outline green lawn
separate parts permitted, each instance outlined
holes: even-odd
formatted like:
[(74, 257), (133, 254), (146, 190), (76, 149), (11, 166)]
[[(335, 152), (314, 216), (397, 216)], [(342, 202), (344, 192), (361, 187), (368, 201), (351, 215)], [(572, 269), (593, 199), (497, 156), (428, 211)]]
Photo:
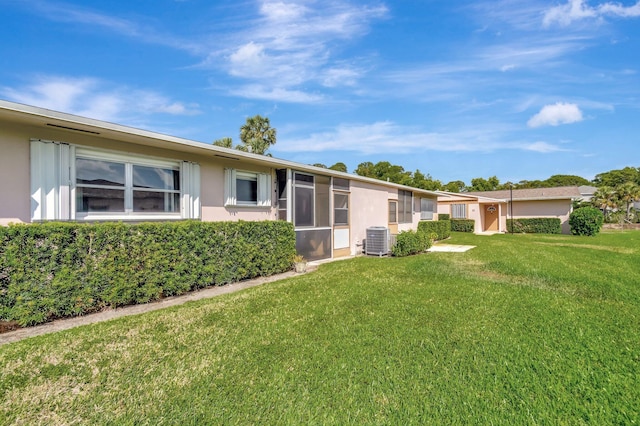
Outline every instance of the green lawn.
[(317, 272), (213, 299), (0, 346), (0, 424), (399, 424), (638, 424), (640, 420), (640, 232), (617, 232), (588, 238), (544, 235), (497, 235), (492, 237), (455, 234), (449, 242), (479, 246), (466, 253), (436, 253), (404, 258), (360, 258), (323, 265)]

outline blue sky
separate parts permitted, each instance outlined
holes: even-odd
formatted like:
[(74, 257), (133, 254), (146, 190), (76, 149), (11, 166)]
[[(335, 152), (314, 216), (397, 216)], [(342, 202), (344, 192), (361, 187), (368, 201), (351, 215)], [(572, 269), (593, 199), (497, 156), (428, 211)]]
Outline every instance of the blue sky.
[(366, 1), (301, 0), (263, 1), (158, 0), (114, 1), (0, 0), (0, 57), (0, 98), (104, 120), (206, 142), (229, 136), (239, 143), (239, 129), (247, 117), (259, 114), (269, 117), (279, 139), (271, 151), (275, 157), (306, 163), (346, 163), (351, 172), (362, 162), (387, 160), (412, 171), (418, 169), (444, 182), (496, 175), (503, 182), (549, 178), (552, 174), (576, 174), (590, 179), (597, 173), (640, 163), (640, 1), (532, 0), (443, 1), (439, 0)]

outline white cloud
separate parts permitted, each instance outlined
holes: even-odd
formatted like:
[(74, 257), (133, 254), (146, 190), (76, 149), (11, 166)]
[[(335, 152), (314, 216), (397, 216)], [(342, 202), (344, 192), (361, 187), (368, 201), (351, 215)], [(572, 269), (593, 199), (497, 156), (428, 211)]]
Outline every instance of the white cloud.
[(382, 152), (390, 152), (396, 154), (407, 154), (418, 155), (428, 151), (451, 152), (490, 152), (498, 150), (526, 150), (547, 153), (561, 150), (560, 148), (541, 142), (531, 144), (516, 142), (505, 142), (509, 128), (501, 128), (493, 123), (483, 128), (476, 126), (471, 129), (465, 129), (448, 132), (426, 132), (412, 127), (399, 125), (390, 121), (381, 121), (367, 124), (343, 124), (330, 131), (314, 133), (307, 137), (298, 139), (290, 137), (281, 136), (278, 141), (277, 150), (283, 152), (313, 152), (336, 151), (356, 152), (363, 154), (378, 154)]
[(324, 99), (322, 95), (312, 94), (302, 91), (289, 89), (280, 87), (273, 87), (256, 84), (254, 85), (247, 85), (230, 90), (233, 95), (250, 99), (256, 99), (285, 102), (290, 103), (305, 103), (307, 104), (320, 102)]
[[(230, 75), (264, 86), (272, 86), (268, 99), (281, 100), (273, 97), (281, 92), (284, 96), (283, 101), (291, 101), (291, 93), (301, 93), (299, 86), (305, 83), (318, 83), (326, 87), (351, 86), (356, 84), (363, 72), (362, 68), (344, 66), (337, 61), (336, 54), (340, 43), (359, 37), (367, 32), (371, 21), (386, 16), (387, 10), (384, 6), (373, 7), (330, 1), (315, 4), (301, 1), (267, 1), (261, 1), (258, 9), (259, 18), (246, 22), (237, 32), (227, 36), (225, 43), (231, 46), (223, 55), (222, 64)], [(214, 52), (206, 62), (218, 65), (221, 52)], [(308, 100), (315, 103), (318, 96), (309, 96)], [(305, 97), (295, 96), (298, 102), (304, 102)], [(240, 87), (241, 92), (247, 93)]]
[(576, 104), (564, 103), (559, 102), (552, 105), (546, 105), (528, 121), (527, 125), (534, 128), (544, 126), (557, 126), (563, 124), (568, 124), (582, 121), (583, 117), (582, 112)]
[(590, 18), (595, 19), (602, 18), (606, 16), (623, 17), (623, 18), (640, 17), (640, 1), (631, 6), (624, 6), (618, 3), (608, 2), (602, 3), (594, 7), (589, 5), (586, 0), (568, 0), (566, 4), (556, 6), (549, 9), (545, 12), (543, 19), (543, 25), (547, 27), (556, 23), (562, 26), (567, 26), (574, 22)]
[(180, 102), (173, 101), (162, 95), (152, 91), (136, 90), (121, 86), (114, 86), (98, 79), (83, 77), (39, 76), (24, 86), (15, 88), (4, 87), (0, 89), (0, 93), (12, 101), (103, 120), (114, 121), (130, 121), (131, 117), (161, 113), (173, 115), (191, 115), (200, 113), (197, 105), (187, 105)]
[(548, 153), (562, 151), (566, 151), (566, 149), (563, 149), (555, 145), (550, 144), (546, 142), (538, 141), (540, 142), (536, 142), (528, 144), (523, 144), (522, 149), (535, 152), (542, 153)]
[(325, 87), (350, 86), (355, 85), (358, 78), (361, 74), (361, 71), (353, 68), (347, 67), (337, 67), (333, 68), (330, 68), (324, 71), (322, 83)]

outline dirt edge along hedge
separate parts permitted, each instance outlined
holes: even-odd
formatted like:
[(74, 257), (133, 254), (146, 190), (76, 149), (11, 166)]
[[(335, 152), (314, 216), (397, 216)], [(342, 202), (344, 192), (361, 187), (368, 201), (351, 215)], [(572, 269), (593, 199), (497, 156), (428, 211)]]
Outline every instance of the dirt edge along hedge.
[(195, 289), (280, 273), (291, 269), (295, 248), (295, 235), (292, 224), (281, 221), (247, 222), (215, 222), (181, 221), (182, 222), (133, 224), (113, 223), (86, 224), (50, 222), (46, 223), (13, 225), (0, 228), (0, 320), (15, 321), (24, 326), (37, 324), (58, 318), (81, 315), (106, 308), (148, 302), (162, 297), (182, 294)]

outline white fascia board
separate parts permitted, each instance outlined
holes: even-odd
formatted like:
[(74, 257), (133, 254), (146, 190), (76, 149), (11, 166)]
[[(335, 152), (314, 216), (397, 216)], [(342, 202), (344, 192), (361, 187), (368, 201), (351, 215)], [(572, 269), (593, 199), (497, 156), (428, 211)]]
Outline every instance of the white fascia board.
[[(203, 154), (236, 160), (244, 160), (274, 168), (290, 168), (295, 170), (365, 182), (381, 186), (411, 191), (419, 195), (439, 196), (436, 191), (430, 191), (380, 180), (308, 165), (291, 161), (220, 147), (210, 144), (117, 124), (42, 108), (6, 101), (0, 99), (0, 118), (5, 117), (10, 120), (12, 115), (18, 114), (24, 117), (33, 117), (33, 124), (53, 125), (68, 130), (94, 133), (98, 136), (114, 138), (114, 133), (163, 142), (174, 146), (170, 148), (179, 151), (184, 151), (184, 147), (194, 148)], [(43, 124), (38, 118), (46, 120)]]

